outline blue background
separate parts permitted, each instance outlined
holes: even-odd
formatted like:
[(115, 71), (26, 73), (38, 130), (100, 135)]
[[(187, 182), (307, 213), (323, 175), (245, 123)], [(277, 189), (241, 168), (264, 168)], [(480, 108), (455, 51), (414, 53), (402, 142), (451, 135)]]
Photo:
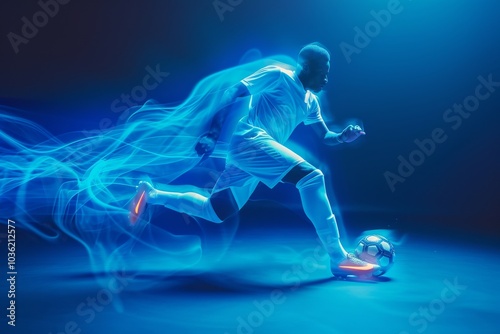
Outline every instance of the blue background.
[[(181, 101), (202, 77), (237, 64), (249, 49), (258, 49), (262, 55), (285, 54), (294, 57), (302, 45), (316, 40), (324, 44), (333, 52), (330, 82), (322, 96), (324, 115), (335, 131), (352, 122), (360, 122), (368, 134), (354, 144), (328, 148), (315, 143), (309, 130), (301, 126), (292, 139), (307, 142), (313, 152), (320, 152), (317, 163), (330, 169), (328, 177), (331, 198), (351, 237), (363, 230), (383, 228), (423, 235), (432, 240), (461, 237), (465, 244), (413, 243), (399, 249), (401, 255), (388, 280), (395, 284), (363, 285), (351, 282), (314, 289), (326, 274), (321, 272), (313, 283), (288, 298), (298, 298), (273, 320), (273, 333), (301, 313), (301, 331), (307, 331), (307, 321), (317, 324), (316, 332), (322, 332), (322, 321), (331, 321), (342, 332), (350, 332), (345, 321), (354, 307), (379, 329), (387, 329), (386, 317), (399, 316), (392, 332), (407, 328), (407, 315), (430, 302), (443, 287), (442, 279), (452, 279), (456, 275), (469, 286), (468, 295), (444, 314), (457, 331), (473, 324), (489, 328), (484, 319), (497, 320), (496, 302), (495, 253), (470, 247), (472, 242), (498, 241), (500, 168), (499, 149), (500, 91), (495, 92), (455, 131), (442, 119), (445, 111), (474, 93), (480, 75), (500, 82), (500, 2), (493, 0), (401, 0), (402, 11), (348, 62), (339, 47), (343, 42), (354, 45), (355, 27), (363, 29), (373, 18), (370, 12), (386, 9), (389, 1), (330, 1), (243, 0), (220, 19), (211, 0), (85, 2), (72, 0), (15, 55), (6, 36), (9, 32), (20, 33), (23, 16), (30, 17), (40, 9), (36, 0), (3, 4), (0, 13), (0, 104), (19, 108), (18, 114), (42, 124), (55, 134), (76, 130), (96, 130), (104, 118), (116, 124), (119, 115), (111, 107), (112, 102), (142, 83), (148, 65), (171, 74), (146, 96), (165, 103)], [(141, 294), (129, 293), (122, 295), (129, 313), (119, 315), (112, 306), (85, 330), (106, 332), (115, 323), (124, 332), (132, 329), (127, 320), (138, 326), (147, 323), (150, 329), (194, 327), (197, 318), (236, 326), (235, 316), (251, 312), (253, 299), (263, 300), (279, 283), (279, 270), (288, 268), (280, 258), (280, 245), (272, 236), (294, 226), (308, 231), (282, 242), (298, 251), (316, 237), (306, 219), (272, 202), (250, 202), (243, 210), (238, 238), (246, 237), (246, 243), (234, 245), (243, 249), (210, 274), (192, 279), (182, 277)], [(20, 266), (26, 275), (20, 276), (20, 301), (29, 306), (18, 309), (21, 323), (55, 331), (75, 317), (75, 306), (100, 289), (89, 274), (83, 249), (67, 238), (56, 248), (31, 236), (20, 234)], [(407, 158), (416, 148), (414, 140), (427, 138), (440, 126), (449, 137), (392, 193), (384, 177), (385, 171), (397, 172), (399, 155)], [(273, 190), (259, 188), (256, 197), (271, 196), (286, 204), (298, 198), (293, 188), (282, 185)], [(336, 317), (306, 313), (319, 305), (328, 312), (332, 300), (348, 306)], [(441, 318), (432, 327), (437, 334), (445, 331), (447, 323)], [(455, 322), (455, 308), (462, 311), (463, 322)], [(290, 333), (298, 328), (292, 321), (286, 327)], [(162, 271), (160, 257), (152, 270)], [(163, 306), (174, 312), (164, 319)], [(255, 245), (261, 242), (263, 253), (255, 253)], [(393, 308), (378, 307), (386, 299)], [(221, 278), (220, 273), (231, 272), (227, 281)], [(154, 311), (150, 318), (140, 317)]]
[[(15, 54), (7, 38), (2, 39), (0, 96), (2, 103), (27, 110), (23, 115), (42, 124), (54, 133), (98, 129), (103, 118), (116, 122), (119, 114), (112, 111), (111, 102), (141, 83), (146, 74), (145, 67), (160, 64), (161, 70), (171, 74), (147, 96), (164, 103), (182, 100), (198, 80), (209, 74), (237, 64), (247, 50), (257, 48), (263, 55), (286, 54), (294, 57), (301, 45), (319, 40), (333, 52), (330, 82), (324, 95), (324, 114), (341, 128), (353, 119), (362, 121), (368, 135), (349, 148), (323, 149), (321, 160), (331, 167), (333, 184), (339, 205), (355, 224), (367, 224), (375, 218), (397, 228), (413, 228), (418, 219), (419, 231), (439, 225), (441, 232), (463, 231), (489, 235), (488, 229), (499, 221), (498, 199), (499, 169), (498, 149), (499, 135), (496, 126), (499, 116), (500, 94), (496, 92), (454, 132), (442, 119), (444, 111), (473, 93), (479, 76), (493, 75), (493, 80), (500, 80), (500, 43), (497, 1), (400, 1), (400, 13), (391, 16), (391, 22), (348, 62), (339, 47), (342, 42), (354, 45), (355, 27), (363, 29), (373, 18), (370, 12), (386, 9), (389, 1), (310, 1), (243, 1), (219, 17), (211, 1), (157, 1), (133, 2), (107, 1), (96, 5), (75, 0), (61, 7), (58, 14)], [(415, 148), (414, 140), (428, 138), (435, 127), (444, 128), (449, 138), (403, 183), (398, 183), (392, 193), (383, 175), (385, 171), (397, 172), (399, 154), (407, 158)], [(31, 17), (39, 8), (34, 0), (2, 9), (1, 31), (20, 33), (22, 16)], [(299, 136), (310, 136), (310, 132), (299, 129)]]

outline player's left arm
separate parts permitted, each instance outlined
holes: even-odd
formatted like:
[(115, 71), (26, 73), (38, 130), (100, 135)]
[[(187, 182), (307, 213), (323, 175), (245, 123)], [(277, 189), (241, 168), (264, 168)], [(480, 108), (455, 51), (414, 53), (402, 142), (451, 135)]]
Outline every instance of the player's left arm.
[(321, 109), (318, 97), (312, 93), (309, 97), (309, 107), (312, 111), (304, 121), (304, 124), (310, 126), (318, 136), (327, 145), (332, 146), (344, 143), (349, 143), (366, 134), (359, 125), (349, 125), (341, 132), (337, 133), (330, 130), (325, 123), (321, 115)]
[(361, 136), (366, 134), (359, 125), (349, 125), (341, 132), (337, 133), (332, 131), (328, 129), (327, 125), (322, 120), (317, 122), (309, 124), (309, 125), (323, 142), (327, 145), (332, 146), (337, 145), (343, 143), (348, 143), (352, 142)]

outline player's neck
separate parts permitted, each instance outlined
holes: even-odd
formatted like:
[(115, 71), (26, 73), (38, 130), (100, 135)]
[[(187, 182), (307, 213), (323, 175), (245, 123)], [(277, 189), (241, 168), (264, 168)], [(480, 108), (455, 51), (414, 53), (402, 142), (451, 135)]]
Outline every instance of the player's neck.
[(303, 72), (297, 73), (297, 71), (294, 71), (293, 73), (294, 75), (300, 83), (306, 92), (307, 90), (307, 89), (305, 85), (303, 80), (304, 80), (302, 73)]

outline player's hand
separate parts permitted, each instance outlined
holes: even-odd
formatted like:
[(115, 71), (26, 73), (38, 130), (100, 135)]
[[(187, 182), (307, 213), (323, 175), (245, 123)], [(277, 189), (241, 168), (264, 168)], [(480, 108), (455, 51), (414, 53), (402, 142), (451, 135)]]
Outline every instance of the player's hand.
[(215, 147), (216, 143), (216, 139), (211, 134), (207, 134), (207, 135), (202, 136), (197, 144), (196, 143), (195, 149), (196, 151), (199, 156), (206, 155), (210, 155), (213, 151)]
[(366, 134), (359, 125), (349, 125), (342, 131), (340, 135), (340, 139), (342, 142), (349, 143), (355, 140), (361, 136)]

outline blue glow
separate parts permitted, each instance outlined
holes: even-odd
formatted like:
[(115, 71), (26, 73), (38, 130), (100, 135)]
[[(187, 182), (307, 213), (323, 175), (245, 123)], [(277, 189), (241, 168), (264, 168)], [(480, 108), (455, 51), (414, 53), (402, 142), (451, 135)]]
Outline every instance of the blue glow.
[[(202, 178), (217, 172), (216, 165), (210, 163), (199, 166), (201, 159), (193, 148), (200, 136), (207, 132), (213, 115), (218, 109), (218, 102), (226, 88), (264, 66), (270, 64), (280, 64), (289, 68), (294, 61), (284, 56), (276, 56), (241, 65), (212, 75), (198, 83), (188, 98), (177, 106), (162, 105), (149, 101), (133, 111), (127, 121), (98, 135), (85, 137), (82, 132), (65, 133), (55, 137), (36, 123), (19, 117), (6, 108), (0, 115), (0, 138), (2, 143), (0, 167), (3, 173), (0, 183), (0, 195), (12, 203), (1, 208), (1, 216), (15, 217), (23, 227), (48, 240), (59, 237), (59, 231), (75, 239), (87, 250), (94, 273), (111, 273), (131, 269), (141, 271), (141, 260), (135, 254), (147, 250), (163, 254), (172, 270), (180, 270), (197, 264), (202, 257), (216, 259), (222, 255), (231, 241), (238, 225), (237, 217), (218, 226), (200, 223), (199, 230), (187, 235), (177, 235), (163, 228), (161, 223), (151, 224), (153, 209), (149, 210), (142, 221), (131, 227), (128, 221), (128, 206), (139, 180), (154, 180), (155, 184), (171, 184), (188, 172), (191, 186), (210, 187)], [(225, 145), (223, 141), (214, 152), (213, 157), (225, 157)], [(256, 50), (247, 54), (251, 58), (260, 57)], [(163, 224), (172, 225), (180, 223), (168, 220)], [(57, 229), (50, 228), (50, 221), (55, 221)], [(177, 189), (187, 190), (190, 186), (184, 186)]]
[[(498, 238), (494, 231), (500, 219), (497, 190), (500, 180), (498, 152), (500, 87), (492, 86), (491, 96), (467, 116), (444, 122), (444, 112), (473, 95), (481, 77), (500, 83), (500, 1), (400, 0), (290, 2), (259, 0), (181, 1), (111, 2), (74, 2), (60, 7), (59, 13), (15, 54), (4, 39), (0, 88), (0, 251), (5, 265), (5, 235), (7, 218), (18, 224), (18, 258), (17, 333), (60, 333), (68, 332), (95, 333), (201, 333), (205, 334), (324, 333), (494, 333), (500, 328)], [(132, 227), (128, 219), (128, 206), (138, 180), (151, 180), (157, 187), (185, 191), (211, 188), (224, 165), (228, 136), (239, 114), (230, 119), (212, 159), (201, 161), (192, 148), (208, 127), (215, 104), (224, 88), (265, 65), (277, 62), (287, 67), (296, 62), (287, 56), (267, 57), (276, 53), (294, 56), (301, 45), (316, 40), (326, 45), (332, 53), (329, 83), (320, 97), (323, 116), (332, 130), (339, 131), (349, 123), (360, 124), (368, 134), (358, 142), (330, 149), (319, 144), (307, 127), (298, 127), (286, 145), (324, 172), (330, 199), (347, 249), (353, 250), (362, 235), (384, 234), (395, 246), (398, 257), (388, 273), (377, 279), (332, 280), (327, 257), (315, 255), (317, 236), (303, 210), (296, 188), (280, 183), (273, 189), (259, 186), (239, 216), (220, 224), (212, 224), (159, 207), (148, 207), (143, 221)], [(414, 141), (428, 139), (435, 128), (442, 128), (448, 137), (393, 193), (384, 178), (385, 171), (397, 172), (400, 156), (406, 159), (418, 149)], [(158, 64), (171, 75), (127, 113), (116, 115), (111, 102), (142, 82), (146, 67)], [(1, 31), (20, 33), (23, 15), (29, 19), (42, 8), (37, 2), (6, 6)], [(92, 132), (104, 118), (112, 120), (113, 129)], [(229, 9), (221, 17), (214, 9), (214, 3), (226, 3)], [(395, 12), (388, 23), (380, 23), (390, 6)], [(356, 47), (355, 53), (343, 53), (344, 42)], [(97, 300), (96, 310), (89, 306), (89, 298)]]

